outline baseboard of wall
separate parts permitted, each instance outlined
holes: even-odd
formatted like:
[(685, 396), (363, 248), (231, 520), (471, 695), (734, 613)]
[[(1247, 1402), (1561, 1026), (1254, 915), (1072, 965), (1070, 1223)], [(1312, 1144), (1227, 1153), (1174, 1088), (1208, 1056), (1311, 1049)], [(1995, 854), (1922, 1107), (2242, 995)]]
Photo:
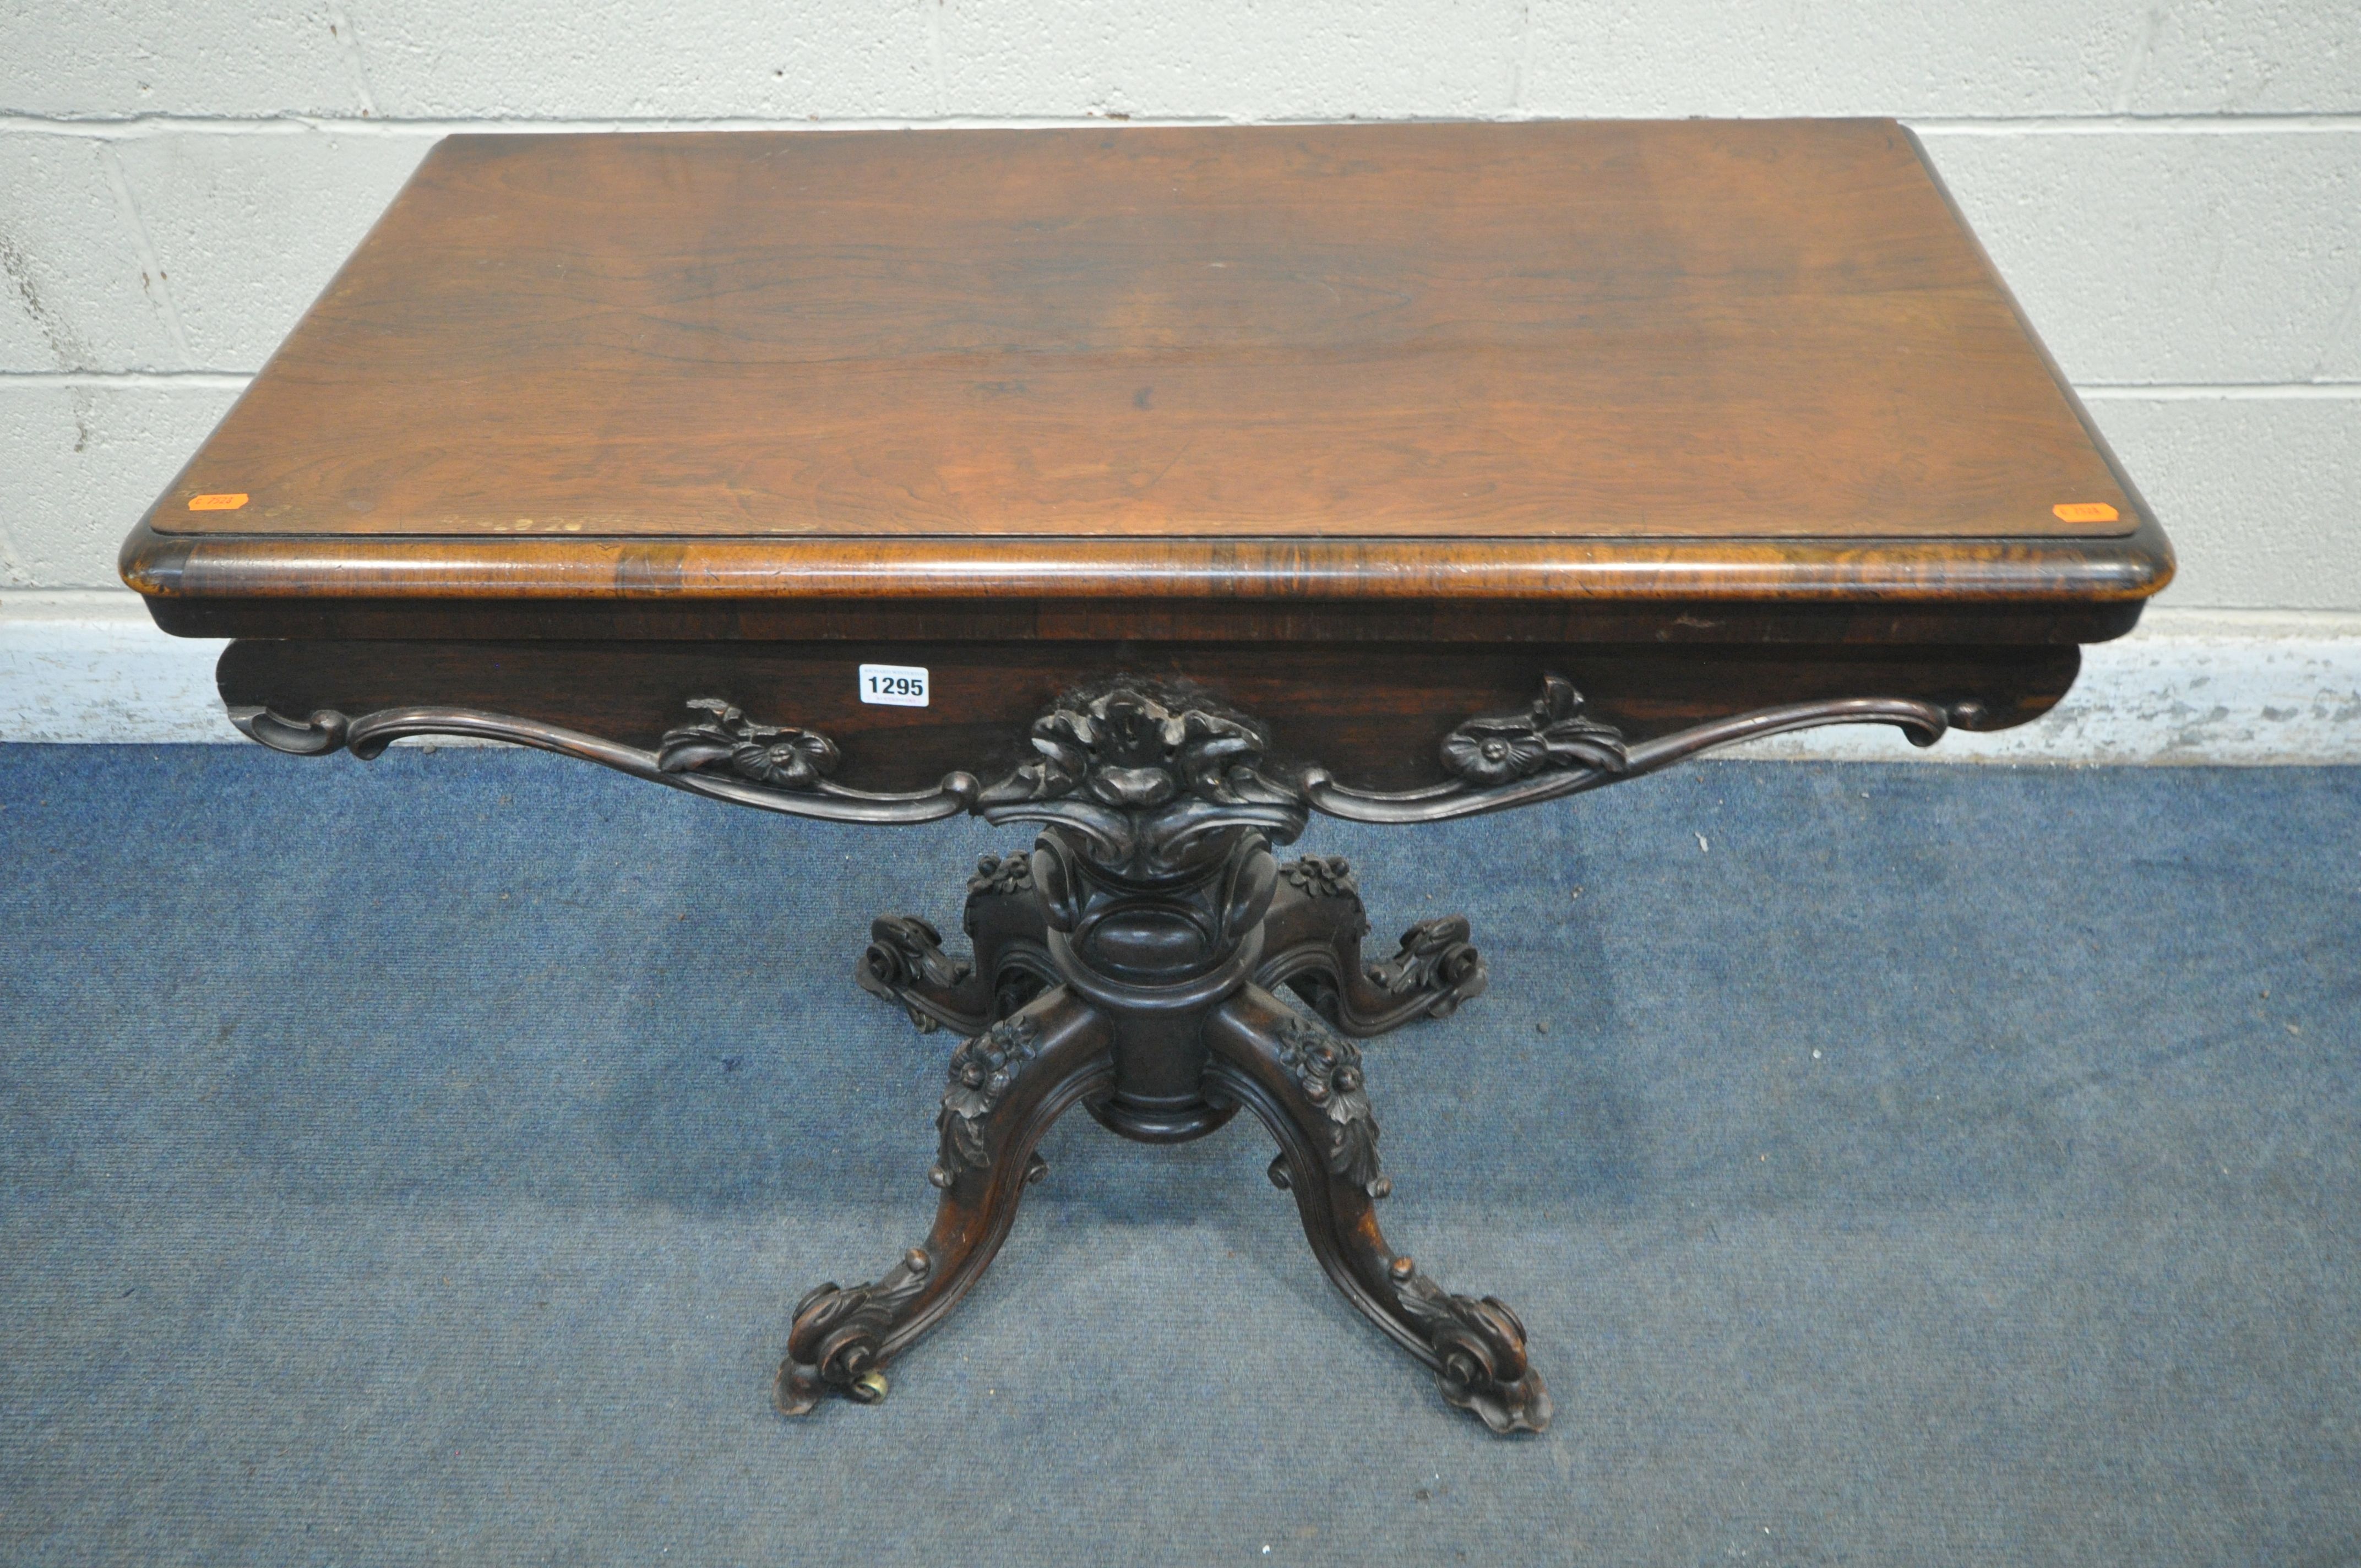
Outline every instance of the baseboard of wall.
[(2324, 612), (2180, 610), (2167, 607), (2151, 610), (2128, 638), (2084, 649), (2082, 674), (2057, 709), (2031, 724), (1987, 735), (1955, 732), (1932, 748), (1916, 749), (1894, 730), (1851, 726), (1777, 738), (1725, 754), (1794, 760), (1927, 760), (1971, 763), (2293, 765), (2361, 762), (2361, 615)]
[[(2361, 616), (2317, 613), (2181, 610), (2161, 607), (2129, 639), (2087, 650), (2082, 677), (2058, 710), (2037, 723), (1991, 736), (1955, 735), (1923, 751), (1883, 729), (1828, 729), (1759, 742), (1730, 753), (1758, 758), (2075, 764), (2290, 764), (2361, 762)], [(211, 676), (221, 641), (169, 638), (157, 630), (131, 594), (93, 590), (0, 596), (0, 741), (61, 743), (193, 743), (242, 741), (222, 715)]]
[(0, 596), (0, 742), (104, 743), (247, 742), (226, 720), (214, 685), (213, 669), (226, 641), (170, 638), (155, 628), (139, 599), (129, 592), (90, 591), (14, 592)]

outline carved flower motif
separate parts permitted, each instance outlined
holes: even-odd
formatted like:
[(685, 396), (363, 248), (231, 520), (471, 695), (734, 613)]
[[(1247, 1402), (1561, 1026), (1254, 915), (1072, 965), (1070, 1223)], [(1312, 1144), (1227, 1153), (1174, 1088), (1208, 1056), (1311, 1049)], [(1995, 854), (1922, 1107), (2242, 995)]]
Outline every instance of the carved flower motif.
[(730, 759), (732, 771), (757, 781), (786, 788), (810, 788), (833, 768), (839, 757), (835, 746), (826, 737), (805, 729), (783, 730), (782, 738), (766, 745), (742, 744)]
[(988, 854), (979, 860), (977, 872), (968, 880), (967, 888), (972, 894), (988, 894), (1008, 895), (1025, 891), (1032, 885), (1029, 854), (1019, 852), (1004, 857)]
[(1443, 741), (1442, 757), (1445, 768), (1457, 776), (1477, 784), (1490, 784), (1508, 782), (1537, 773), (1548, 760), (1548, 747), (1526, 720), (1477, 720), (1462, 725)]
[(753, 723), (737, 707), (717, 698), (697, 698), (687, 705), (713, 715), (706, 721), (672, 729), (661, 739), (658, 767), (667, 773), (724, 771), (755, 782), (790, 790), (813, 789), (836, 767), (840, 756), (832, 740), (812, 730)]
[(1038, 1047), (1040, 1025), (1029, 1016), (1006, 1019), (960, 1046), (949, 1066), (949, 1080), (937, 1121), (941, 1135), (940, 1155), (928, 1178), (939, 1188), (948, 1189), (961, 1167), (986, 1168), (991, 1158), (984, 1127), (988, 1117)]
[(1444, 739), (1440, 748), (1443, 766), (1455, 777), (1479, 786), (1505, 784), (1551, 768), (1588, 767), (1620, 773), (1627, 762), (1623, 738), (1616, 728), (1582, 716), (1583, 697), (1569, 682), (1560, 675), (1546, 674), (1543, 696), (1522, 715), (1478, 717), (1462, 724)]
[(1358, 1048), (1302, 1016), (1290, 1014), (1276, 1028), (1280, 1060), (1294, 1070), (1307, 1100), (1322, 1111), (1329, 1124), (1325, 1159), (1330, 1172), (1379, 1200), (1389, 1194), (1391, 1182), (1381, 1174), (1377, 1149), (1378, 1131), (1366, 1091)]
[(1036, 722), (1031, 741), (1038, 755), (981, 797), (985, 805), (1057, 798), (1076, 793), (1119, 811), (1149, 811), (1187, 795), (1222, 805), (1290, 801), (1294, 798), (1256, 774), (1266, 744), (1257, 730), (1236, 719), (1197, 707), (1182, 707), (1170, 691), (1120, 685), (1090, 698), (1071, 697)]
[(1311, 1094), (1316, 1103), (1323, 1103), (1332, 1121), (1345, 1124), (1372, 1114), (1366, 1093), (1362, 1070), (1356, 1058), (1352, 1060), (1324, 1062), (1326, 1071), (1325, 1092)]
[(985, 1114), (1013, 1080), (1014, 1064), (1030, 1056), (1039, 1026), (1027, 1018), (1003, 1022), (964, 1043), (955, 1054), (950, 1070), (950, 1086), (944, 1102), (946, 1106), (969, 1118)]
[(1279, 868), (1279, 874), (1285, 881), (1312, 897), (1333, 898), (1357, 894), (1357, 883), (1346, 860), (1340, 856), (1321, 856), (1306, 854), (1295, 861)]
[(994, 1067), (962, 1051), (961, 1060), (955, 1061), (951, 1069), (950, 1084), (942, 1100), (944, 1109), (969, 1120), (987, 1115), (1000, 1093), (1004, 1092), (1010, 1080), (1005, 1065)]
[(1033, 759), (975, 795), (972, 807), (994, 823), (1022, 819), (1058, 824), (1080, 839), (1089, 861), (1153, 877), (1168, 876), (1229, 827), (1257, 827), (1282, 844), (1301, 831), (1309, 806), (1298, 780), (1262, 773), (1266, 742), (1260, 731), (1191, 685), (1117, 677), (1066, 695), (1032, 727)]

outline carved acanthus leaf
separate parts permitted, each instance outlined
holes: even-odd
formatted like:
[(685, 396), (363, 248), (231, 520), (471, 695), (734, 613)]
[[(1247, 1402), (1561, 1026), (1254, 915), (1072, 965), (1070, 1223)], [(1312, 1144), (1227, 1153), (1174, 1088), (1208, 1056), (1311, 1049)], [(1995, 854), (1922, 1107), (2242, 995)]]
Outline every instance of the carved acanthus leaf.
[(1391, 1182), (1382, 1175), (1377, 1147), (1379, 1133), (1366, 1090), (1359, 1049), (1301, 1014), (1290, 1014), (1276, 1027), (1279, 1058), (1294, 1071), (1307, 1099), (1323, 1114), (1325, 1124), (1324, 1161), (1330, 1173), (1377, 1200), (1389, 1194)]
[(1033, 1017), (1021, 1015), (1003, 1020), (961, 1046), (950, 1059), (948, 1085), (938, 1118), (940, 1144), (939, 1160), (929, 1172), (929, 1181), (947, 1190), (965, 1168), (984, 1169), (992, 1163), (986, 1129), (990, 1115), (1039, 1047), (1040, 1026)]
[(1389, 1272), (1400, 1310), (1426, 1340), (1438, 1359), (1438, 1384), (1446, 1402), (1475, 1412), (1496, 1432), (1545, 1431), (1551, 1415), (1548, 1395), (1528, 1363), (1525, 1328), (1513, 1310), (1497, 1298), (1453, 1295), (1417, 1270), (1411, 1258), (1403, 1255), (1393, 1260)]
[(972, 973), (970, 962), (950, 958), (942, 948), (939, 931), (930, 923), (914, 916), (888, 916), (873, 921), (871, 942), (855, 969), (855, 982), (873, 994), (903, 1003), (914, 1025), (924, 1034), (939, 1029), (941, 1020), (913, 1000), (913, 993), (939, 995), (951, 992)]
[(932, 1255), (924, 1247), (913, 1247), (896, 1266), (876, 1281), (847, 1288), (829, 1282), (809, 1291), (796, 1306), (777, 1394), (779, 1408), (788, 1415), (808, 1414), (825, 1389), (832, 1388), (857, 1402), (873, 1403), (884, 1397), (887, 1386), (877, 1364), (883, 1354), (883, 1343), (901, 1314), (925, 1288), (934, 1270)]
[(1069, 695), (1034, 722), (1030, 739), (1037, 756), (981, 793), (976, 809), (992, 821), (1032, 820), (1062, 824), (1085, 833), (1098, 856), (1113, 864), (1140, 858), (1159, 865), (1207, 833), (1229, 827), (1258, 827), (1283, 843), (1300, 832), (1309, 810), (1297, 784), (1262, 771), (1268, 742), (1260, 729), (1191, 687), (1119, 678)]

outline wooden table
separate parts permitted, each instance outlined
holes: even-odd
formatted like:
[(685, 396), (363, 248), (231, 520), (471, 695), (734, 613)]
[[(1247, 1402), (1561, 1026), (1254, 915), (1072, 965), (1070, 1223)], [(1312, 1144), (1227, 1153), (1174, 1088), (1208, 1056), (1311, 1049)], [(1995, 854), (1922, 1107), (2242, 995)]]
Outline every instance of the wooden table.
[(2068, 689), (2082, 644), (2124, 633), (2172, 570), (2165, 538), (2028, 329), (1906, 131), (1887, 121), (454, 137), (445, 141), (124, 548), (123, 571), (169, 631), (230, 638), (219, 685), (238, 726), (280, 751), (372, 756), (401, 736), (476, 735), (544, 748), (722, 801), (844, 823), (895, 824), (969, 813), (1039, 830), (969, 879), (967, 959), (915, 916), (878, 919), (856, 979), (959, 1043), (939, 1118), (934, 1230), (871, 1283), (802, 1299), (777, 1389), (783, 1409), (884, 1396), (884, 1366), (950, 1310), (1005, 1236), (1044, 1130), (1074, 1103), (1127, 1137), (1180, 1142), (1250, 1110), (1279, 1145), (1270, 1168), (1338, 1288), (1497, 1431), (1540, 1430), (1550, 1404), (1510, 1309), (1440, 1287), (1380, 1235), (1373, 1206), (1388, 1193), (1357, 1039), (1454, 1011), (1487, 983), (1464, 918), (1422, 918), (1373, 960), (1356, 879), (1334, 857), (1278, 858), (1314, 814), (1407, 825), (1532, 804), (1627, 779), (1724, 742), (1828, 723), (1883, 721), (1921, 740), (2032, 720)]

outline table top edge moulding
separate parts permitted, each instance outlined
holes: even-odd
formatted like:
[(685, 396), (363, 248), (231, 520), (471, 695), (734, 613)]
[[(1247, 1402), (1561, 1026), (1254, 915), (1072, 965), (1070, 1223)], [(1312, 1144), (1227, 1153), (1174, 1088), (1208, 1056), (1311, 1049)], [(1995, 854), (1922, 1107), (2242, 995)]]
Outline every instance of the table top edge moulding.
[(1242, 596), (1273, 600), (1605, 598), (1662, 599), (1943, 599), (2115, 601), (2148, 598), (2170, 579), (2173, 558), (2160, 529), (2146, 519), (2129, 534), (2068, 540), (1845, 541), (1526, 540), (1384, 541), (1356, 538), (962, 539), (705, 538), (653, 543), (614, 538), (496, 540), (166, 534), (143, 522), (126, 542), (121, 565), (126, 581), (150, 598), (766, 598), (806, 596), (900, 599), (971, 597), (978, 588), (1046, 598), (1084, 598), (1143, 588), (1186, 598)]
[(1250, 1112), (1279, 1147), (1269, 1167), (1332, 1283), (1496, 1433), (1543, 1431), (1553, 1409), (1516, 1314), (1495, 1297), (1452, 1294), (1385, 1241), (1373, 1207), (1388, 1196), (1359, 1041), (1452, 1014), (1488, 984), (1465, 917), (1433, 916), (1376, 948), (1353, 870), (1335, 855), (1278, 856), (1319, 817), (1407, 827), (1543, 804), (1638, 778), (1724, 745), (1833, 724), (1886, 724), (1917, 743), (2034, 720), (2069, 690), (2084, 645), (2123, 634), (2173, 573), (2171, 547), (1903, 126), (1853, 120), (1520, 123), (446, 137), (122, 549), (122, 573), (169, 632), (232, 638), (216, 674), (232, 721), (277, 751), (372, 759), (404, 738), (459, 736), (538, 748), (716, 802), (821, 821), (885, 827), (970, 815), (1034, 833), (967, 879), (965, 956), (917, 915), (877, 918), (854, 978), (922, 1029), (956, 1033), (939, 1115), (934, 1229), (873, 1279), (797, 1302), (774, 1396), (786, 1414), (885, 1397), (885, 1367), (951, 1311), (1006, 1236), (1049, 1123), (1074, 1105), (1126, 1138), (1180, 1143)]

